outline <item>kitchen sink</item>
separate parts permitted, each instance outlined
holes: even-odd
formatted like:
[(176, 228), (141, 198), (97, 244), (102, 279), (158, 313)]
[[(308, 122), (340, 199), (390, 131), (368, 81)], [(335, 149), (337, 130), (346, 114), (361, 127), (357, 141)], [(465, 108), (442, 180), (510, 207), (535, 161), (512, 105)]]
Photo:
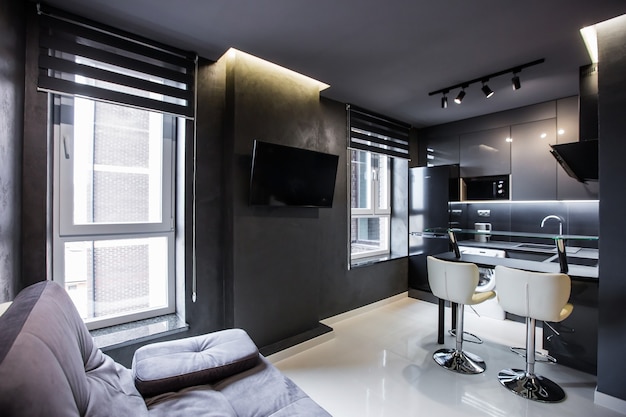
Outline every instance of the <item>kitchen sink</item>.
[(523, 243), (516, 246), (519, 248), (542, 249), (546, 250), (550, 250), (555, 249), (555, 245), (545, 244), (544, 244)]
[(535, 252), (519, 251), (512, 251), (508, 250), (510, 251), (506, 251), (506, 258), (525, 260), (532, 261), (541, 262), (545, 261), (554, 256), (553, 254), (539, 253)]
[[(556, 253), (557, 251), (556, 246), (552, 244), (541, 244), (527, 243), (523, 243), (516, 246), (517, 248), (521, 248), (534, 249)], [(566, 254), (574, 254), (580, 251), (581, 247), (574, 247), (566, 246)]]
[[(595, 267), (598, 266), (598, 259), (575, 257), (567, 256), (567, 261), (568, 265), (572, 265), (585, 266)], [(557, 256), (556, 258), (550, 261), (551, 262), (559, 262), (559, 260)]]

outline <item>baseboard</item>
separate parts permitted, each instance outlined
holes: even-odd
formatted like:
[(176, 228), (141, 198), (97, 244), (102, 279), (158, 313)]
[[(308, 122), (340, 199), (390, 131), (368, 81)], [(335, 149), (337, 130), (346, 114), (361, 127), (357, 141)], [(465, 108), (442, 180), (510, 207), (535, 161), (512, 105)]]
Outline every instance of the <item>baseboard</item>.
[(594, 403), (601, 406), (626, 415), (626, 401), (597, 391), (597, 387), (594, 394)]
[(334, 338), (333, 328), (320, 323), (316, 328), (309, 331), (271, 345), (259, 349), (260, 353), (271, 363), (275, 363), (296, 354), (304, 351)]
[(334, 338), (332, 325), (341, 321), (375, 309), (402, 299), (408, 297), (408, 292), (404, 292), (379, 301), (378, 301), (356, 309), (330, 317), (321, 321), (318, 327), (309, 332), (304, 333), (280, 342), (261, 348), (260, 351), (270, 363), (275, 363), (296, 354), (304, 351)]
[(373, 303), (348, 311), (325, 319), (320, 322), (331, 327), (336, 323), (349, 318), (357, 316), (364, 313), (405, 298), (408, 296), (408, 292), (404, 292), (399, 294), (398, 294)]

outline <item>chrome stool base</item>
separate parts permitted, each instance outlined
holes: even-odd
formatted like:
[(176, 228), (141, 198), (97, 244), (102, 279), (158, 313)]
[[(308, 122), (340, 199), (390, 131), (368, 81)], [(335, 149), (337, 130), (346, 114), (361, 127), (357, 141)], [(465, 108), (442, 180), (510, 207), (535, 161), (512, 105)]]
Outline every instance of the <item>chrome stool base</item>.
[(503, 386), (512, 392), (524, 398), (540, 402), (549, 403), (562, 402), (565, 398), (565, 393), (561, 387), (552, 381), (542, 376), (531, 374), (527, 374), (524, 370), (516, 369), (503, 369), (498, 374), (498, 379)]
[(437, 364), (448, 370), (463, 374), (479, 374), (485, 371), (486, 365), (483, 359), (478, 356), (471, 353), (462, 351), (455, 349), (444, 348), (438, 350), (433, 354), (433, 358)]

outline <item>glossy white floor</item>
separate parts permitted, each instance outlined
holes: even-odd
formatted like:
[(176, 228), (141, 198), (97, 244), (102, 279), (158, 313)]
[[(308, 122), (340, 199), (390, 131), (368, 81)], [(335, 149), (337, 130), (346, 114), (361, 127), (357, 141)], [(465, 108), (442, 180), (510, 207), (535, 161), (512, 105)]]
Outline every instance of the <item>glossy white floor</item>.
[[(437, 310), (436, 305), (406, 297), (396, 297), (393, 301), (355, 315), (348, 314), (326, 321), (334, 330), (324, 342), (290, 355), (288, 351), (273, 355), (268, 358), (315, 400), (335, 417), (401, 416), (488, 416), (499, 417), (534, 416), (577, 416), (614, 417), (623, 415), (593, 403), (596, 377), (558, 364), (537, 363), (535, 372), (556, 381), (565, 391), (568, 398), (562, 403), (546, 404), (529, 401), (515, 395), (501, 386), (496, 375), (503, 368), (524, 368), (524, 359), (509, 351), (509, 346), (525, 346), (525, 324), (478, 316), (467, 310), (465, 316), (466, 330), (483, 338), (484, 344), (465, 343), (465, 349), (482, 357), (487, 362), (487, 370), (481, 375), (462, 375), (440, 368), (432, 358), (432, 353), (441, 347), (436, 342)], [(445, 347), (454, 347), (454, 337), (446, 335)], [(449, 324), (449, 308), (445, 320)]]

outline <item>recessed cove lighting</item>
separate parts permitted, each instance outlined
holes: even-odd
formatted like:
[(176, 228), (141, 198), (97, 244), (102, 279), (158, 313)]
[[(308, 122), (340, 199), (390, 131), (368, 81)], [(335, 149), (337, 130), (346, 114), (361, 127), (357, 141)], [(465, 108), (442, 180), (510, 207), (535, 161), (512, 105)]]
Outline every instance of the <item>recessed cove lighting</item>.
[(586, 27), (580, 29), (580, 32), (586, 47), (592, 63), (598, 63), (599, 56), (598, 51), (597, 38), (597, 34), (595, 25)]
[(226, 57), (231, 60), (239, 59), (243, 59), (247, 61), (249, 65), (253, 65), (249, 68), (261, 69), (262, 68), (266, 69), (270, 68), (274, 71), (281, 71), (285, 74), (299, 78), (305, 82), (309, 83), (314, 86), (320, 91), (322, 91), (330, 87), (329, 85), (305, 75), (265, 60), (253, 55), (231, 47), (220, 59)]

